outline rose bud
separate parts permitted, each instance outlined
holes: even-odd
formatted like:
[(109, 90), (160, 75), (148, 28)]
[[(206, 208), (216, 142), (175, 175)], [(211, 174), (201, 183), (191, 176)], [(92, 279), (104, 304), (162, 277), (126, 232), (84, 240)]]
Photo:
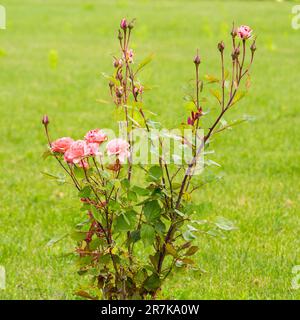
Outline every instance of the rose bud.
[(131, 21), (128, 25), (128, 27), (130, 30), (134, 28), (134, 25), (135, 19), (131, 20)]
[(118, 39), (121, 41), (123, 38), (123, 36), (120, 30), (118, 32)]
[(240, 51), (239, 47), (236, 47), (232, 53), (232, 55), (231, 55), (233, 60), (237, 59), (238, 55), (239, 57)]
[(120, 69), (117, 73), (116, 78), (120, 81), (122, 81), (123, 77), (122, 72)]
[(121, 67), (122, 67), (123, 61), (122, 63), (122, 59), (120, 59), (114, 58), (113, 66), (116, 68)]
[(223, 41), (222, 41), (218, 43), (218, 50), (222, 53), (224, 51), (225, 45)]
[(45, 127), (46, 126), (49, 124), (49, 119), (47, 115), (44, 115), (42, 119), (42, 123)]
[(200, 57), (198, 53), (198, 52), (197, 50), (197, 55), (195, 56), (193, 62), (196, 64), (194, 65), (199, 65), (201, 62)]
[(254, 40), (250, 47), (250, 49), (252, 52), (253, 54), (255, 52), (257, 48), (256, 47), (256, 43), (255, 42), (257, 41)]
[(124, 17), (121, 21), (120, 25), (121, 29), (126, 30), (128, 25), (128, 24), (125, 18)]
[(232, 38), (235, 38), (237, 35), (237, 29), (233, 26), (235, 25), (233, 25), (231, 33)]

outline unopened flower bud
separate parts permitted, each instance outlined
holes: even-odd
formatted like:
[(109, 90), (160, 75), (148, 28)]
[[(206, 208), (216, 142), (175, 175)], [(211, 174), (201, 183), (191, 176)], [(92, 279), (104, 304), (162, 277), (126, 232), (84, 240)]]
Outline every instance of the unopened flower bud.
[(236, 37), (238, 33), (237, 34), (237, 29), (233, 26), (235, 25), (233, 25), (231, 33), (232, 38), (235, 38)]
[(118, 60), (115, 59), (113, 63), (113, 66), (116, 68), (120, 67), (119, 66)]
[(113, 91), (112, 90), (114, 86), (114, 84), (111, 80), (109, 83), (109, 89), (112, 96)]
[(130, 30), (134, 28), (134, 25), (135, 19), (131, 20), (131, 21), (128, 25), (128, 27)]
[(257, 48), (256, 47), (256, 43), (255, 42), (257, 41), (254, 40), (250, 47), (250, 49), (252, 52), (253, 54), (255, 52)]
[(123, 62), (122, 59), (116, 59), (115, 57), (113, 64), (115, 68), (117, 68), (122, 67)]
[(128, 25), (127, 20), (124, 18), (123, 18), (120, 23), (120, 25), (121, 29), (126, 30)]
[(196, 64), (194, 65), (199, 65), (201, 62), (200, 57), (197, 51), (196, 57), (195, 55), (193, 62)]
[(118, 34), (118, 39), (121, 41), (123, 39), (123, 35), (121, 31), (119, 29)]
[(225, 45), (223, 41), (222, 41), (218, 43), (218, 50), (222, 53), (224, 51)]
[(49, 124), (49, 119), (47, 115), (44, 115), (42, 119), (42, 123), (45, 127), (46, 126)]
[(237, 59), (240, 53), (240, 51), (239, 47), (236, 47), (232, 53), (232, 55), (231, 55), (233, 60)]
[(117, 74), (117, 79), (120, 81), (122, 81), (123, 77), (122, 72), (120, 69)]

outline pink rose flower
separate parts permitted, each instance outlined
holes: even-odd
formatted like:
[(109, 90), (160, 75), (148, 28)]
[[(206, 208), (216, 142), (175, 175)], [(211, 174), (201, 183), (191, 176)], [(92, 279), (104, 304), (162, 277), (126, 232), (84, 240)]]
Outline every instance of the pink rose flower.
[(243, 25), (239, 27), (237, 31), (238, 35), (241, 39), (245, 40), (251, 37), (252, 30), (249, 26)]
[(85, 136), (85, 140), (89, 143), (97, 143), (99, 144), (107, 140), (107, 135), (102, 130), (98, 129), (92, 129), (94, 130), (90, 130)]
[(64, 154), (70, 147), (70, 146), (74, 141), (72, 138), (68, 137), (65, 137), (58, 139), (51, 143), (51, 148), (52, 152), (56, 152)]
[(124, 163), (125, 159), (130, 155), (129, 149), (130, 145), (125, 140), (118, 138), (116, 139), (114, 139), (109, 142), (106, 147), (107, 153), (109, 156), (114, 155), (116, 155), (118, 159), (119, 159), (121, 163)]
[(69, 149), (65, 152), (64, 157), (65, 161), (69, 163), (76, 164), (80, 163), (81, 161), (82, 160), (89, 155), (89, 150), (88, 146), (86, 142), (82, 140), (77, 140), (72, 143)]
[(91, 157), (92, 156), (100, 155), (102, 153), (99, 150), (99, 144), (97, 143), (87, 143), (88, 153)]

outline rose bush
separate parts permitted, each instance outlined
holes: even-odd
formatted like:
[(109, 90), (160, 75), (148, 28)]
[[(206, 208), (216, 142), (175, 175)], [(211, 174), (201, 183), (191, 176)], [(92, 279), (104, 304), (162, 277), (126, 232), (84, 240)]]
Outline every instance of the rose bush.
[[(195, 68), (195, 79), (192, 93), (187, 94), (188, 117), (178, 126), (179, 133), (173, 135), (174, 140), (178, 142), (182, 149), (190, 149), (192, 156), (189, 160), (167, 162), (163, 134), (156, 134), (160, 124), (145, 115), (152, 114), (144, 107), (143, 98), (147, 86), (142, 85), (138, 77), (143, 68), (152, 60), (151, 55), (135, 66), (133, 62), (134, 52), (129, 46), (135, 20), (128, 22), (125, 18), (121, 20), (118, 38), (121, 53), (113, 60), (114, 72), (110, 75), (104, 75), (107, 79), (112, 99), (126, 126), (125, 137), (112, 138), (103, 130), (98, 128), (88, 131), (82, 140), (77, 140), (67, 137), (52, 141), (50, 137), (48, 116), (44, 116), (42, 122), (45, 129), (49, 147), (44, 156), (53, 156), (78, 190), (78, 195), (82, 204), (81, 215), (86, 216), (71, 235), (77, 242), (75, 253), (79, 270), (78, 275), (89, 277), (89, 284), (78, 289), (77, 294), (88, 299), (143, 299), (149, 297), (156, 298), (166, 278), (178, 269), (187, 268), (194, 270), (200, 270), (192, 257), (198, 250), (198, 246), (193, 243), (198, 235), (216, 236), (235, 227), (223, 217), (218, 220), (199, 220), (197, 215), (202, 209), (201, 203), (197, 204), (192, 200), (193, 193), (209, 182), (218, 179), (205, 174), (195, 175), (196, 169), (205, 148), (211, 146), (211, 137), (247, 119), (228, 122), (223, 119), (225, 113), (234, 106), (245, 94), (249, 87), (249, 71), (252, 64), (256, 47), (255, 38), (249, 48), (247, 44), (252, 35), (252, 30), (245, 25), (231, 30), (230, 71), (225, 70), (225, 45), (223, 41), (217, 44), (220, 55), (220, 76), (200, 75), (201, 60), (198, 52), (193, 61)], [(135, 164), (133, 154), (137, 145), (132, 134), (135, 128), (142, 129), (148, 134), (150, 153), (158, 155), (158, 164)], [(213, 118), (208, 116), (208, 108), (213, 100), (204, 98), (206, 94), (211, 95), (217, 105), (217, 113)], [(182, 133), (187, 128), (191, 131), (190, 138), (186, 138)], [(215, 163), (211, 160), (205, 160), (204, 165), (209, 166)], [(247, 77), (244, 89), (241, 81)], [(248, 49), (250, 56), (246, 63)]]

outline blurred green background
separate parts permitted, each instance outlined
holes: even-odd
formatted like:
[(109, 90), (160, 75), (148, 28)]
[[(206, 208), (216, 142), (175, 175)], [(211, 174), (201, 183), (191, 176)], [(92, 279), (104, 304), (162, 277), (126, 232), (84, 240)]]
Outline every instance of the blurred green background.
[(50, 239), (70, 229), (83, 217), (75, 191), (65, 186), (59, 186), (42, 176), (41, 171), (60, 172), (55, 163), (49, 160), (44, 161), (41, 156), (46, 146), (41, 120), (42, 113), (50, 116), (52, 137), (69, 136), (79, 138), (92, 127), (116, 128), (112, 116), (113, 104), (104, 104), (98, 99), (108, 99), (107, 83), (101, 76), (102, 71), (109, 73), (112, 68), (112, 55), (117, 53), (116, 31), (120, 20), (124, 16), (137, 18), (132, 44), (138, 62), (150, 52), (155, 52), (155, 60), (140, 79), (155, 87), (146, 98), (147, 107), (158, 113), (163, 124), (168, 127), (178, 125), (186, 116), (183, 98), (185, 94), (184, 86), (193, 76), (192, 60), (197, 47), (202, 57), (201, 73), (216, 74), (219, 70), (219, 56), (215, 45), (222, 39), (229, 44), (231, 23), (250, 25), (258, 36), (256, 60), (252, 72), (252, 86), (249, 94), (227, 118), (229, 120), (246, 113), (257, 117), (255, 122), (238, 126), (215, 139), (213, 159), (221, 164), (224, 177), (222, 183), (209, 185), (199, 193), (198, 200), (209, 204), (209, 211), (202, 214), (212, 217), (221, 215), (233, 221), (238, 228), (224, 240), (205, 237), (199, 239), (200, 250), (197, 256), (197, 263), (208, 272), (202, 275), (188, 272), (168, 281), (162, 293), (165, 298), (174, 299), (300, 299), (300, 290), (291, 289), (292, 267), (300, 264), (299, 249), (299, 228), (300, 118), (299, 72), (300, 68), (300, 30), (293, 30), (291, 26), (293, 2), (275, 1), (151, 1), (33, 0), (2, 0), (7, 12), (7, 30), (0, 30), (0, 132), (1, 136), (0, 151), (1, 167), (0, 264), (6, 268), (6, 290), (0, 290), (0, 299), (75, 299), (73, 294), (81, 280), (76, 274), (71, 258), (65, 254), (73, 250), (73, 241), (69, 239), (50, 248), (45, 246)]

